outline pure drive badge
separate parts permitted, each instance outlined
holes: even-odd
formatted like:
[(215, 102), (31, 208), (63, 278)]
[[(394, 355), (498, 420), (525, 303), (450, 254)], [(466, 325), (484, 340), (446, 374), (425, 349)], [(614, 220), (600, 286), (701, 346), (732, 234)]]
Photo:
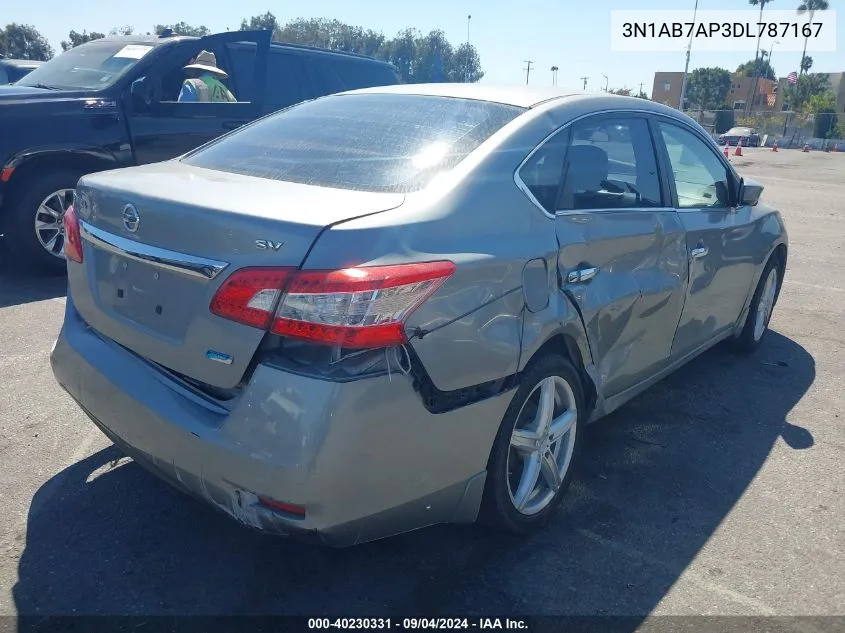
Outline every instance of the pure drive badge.
[(233, 363), (233, 358), (231, 355), (220, 352), (213, 350), (208, 350), (206, 354), (207, 358), (214, 361), (229, 365)]

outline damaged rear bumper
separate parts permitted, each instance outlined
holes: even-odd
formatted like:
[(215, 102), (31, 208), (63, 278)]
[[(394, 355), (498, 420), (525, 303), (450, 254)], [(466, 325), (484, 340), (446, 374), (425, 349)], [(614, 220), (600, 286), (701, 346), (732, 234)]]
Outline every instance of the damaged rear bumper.
[[(348, 546), (439, 523), (474, 521), (479, 510), (489, 453), (511, 395), (507, 392), (446, 413), (432, 414), (423, 405), (410, 377), (399, 373), (338, 383), (259, 365), (241, 394), (224, 404), (189, 390), (158, 368), (96, 333), (78, 316), (69, 295), (63, 328), (50, 357), (55, 378), (99, 427), (116, 444), (143, 467), (244, 524), (263, 531), (317, 541), (332, 546)], [(304, 518), (269, 508), (258, 501), (260, 496), (306, 508)]]

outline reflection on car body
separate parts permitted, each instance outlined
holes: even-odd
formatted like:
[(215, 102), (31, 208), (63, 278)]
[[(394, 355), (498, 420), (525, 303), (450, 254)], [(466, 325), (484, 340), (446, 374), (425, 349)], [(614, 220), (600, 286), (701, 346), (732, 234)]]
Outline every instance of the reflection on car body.
[[(759, 202), (763, 186), (741, 178), (700, 125), (669, 107), (628, 97), (476, 85), (413, 85), (368, 89), (317, 99), (260, 120), (176, 160), (83, 177), (67, 219), (68, 296), (65, 320), (51, 359), (55, 377), (112, 440), (142, 465), (248, 526), (340, 546), (360, 543), (436, 523), (481, 521), (512, 532), (525, 532), (545, 522), (560, 504), (577, 462), (586, 424), (599, 419), (706, 349), (727, 338), (747, 352), (762, 344), (782, 281), (789, 246), (780, 214)], [(101, 247), (92, 234), (167, 254), (168, 268)], [(131, 202), (142, 220), (130, 239), (121, 225), (121, 208)], [(180, 274), (209, 259), (220, 264), (213, 279)], [(255, 249), (256, 239), (281, 246)]]

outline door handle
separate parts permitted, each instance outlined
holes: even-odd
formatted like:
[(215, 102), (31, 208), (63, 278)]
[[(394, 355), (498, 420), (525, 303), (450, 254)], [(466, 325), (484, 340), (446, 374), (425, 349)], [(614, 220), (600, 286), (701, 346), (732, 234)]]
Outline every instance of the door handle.
[(691, 255), (693, 259), (700, 258), (705, 256), (709, 253), (709, 249), (705, 246), (699, 246), (691, 250)]
[(599, 267), (586, 267), (569, 272), (567, 276), (567, 283), (572, 284), (588, 282), (596, 276), (599, 271)]

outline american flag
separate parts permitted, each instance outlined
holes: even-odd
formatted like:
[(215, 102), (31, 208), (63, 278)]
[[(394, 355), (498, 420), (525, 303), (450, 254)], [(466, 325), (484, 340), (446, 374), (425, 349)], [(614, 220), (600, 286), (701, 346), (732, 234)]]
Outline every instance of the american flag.
[(789, 73), (787, 77), (788, 82), (793, 85), (797, 84), (798, 80), (798, 76), (796, 72), (794, 70), (793, 72)]

